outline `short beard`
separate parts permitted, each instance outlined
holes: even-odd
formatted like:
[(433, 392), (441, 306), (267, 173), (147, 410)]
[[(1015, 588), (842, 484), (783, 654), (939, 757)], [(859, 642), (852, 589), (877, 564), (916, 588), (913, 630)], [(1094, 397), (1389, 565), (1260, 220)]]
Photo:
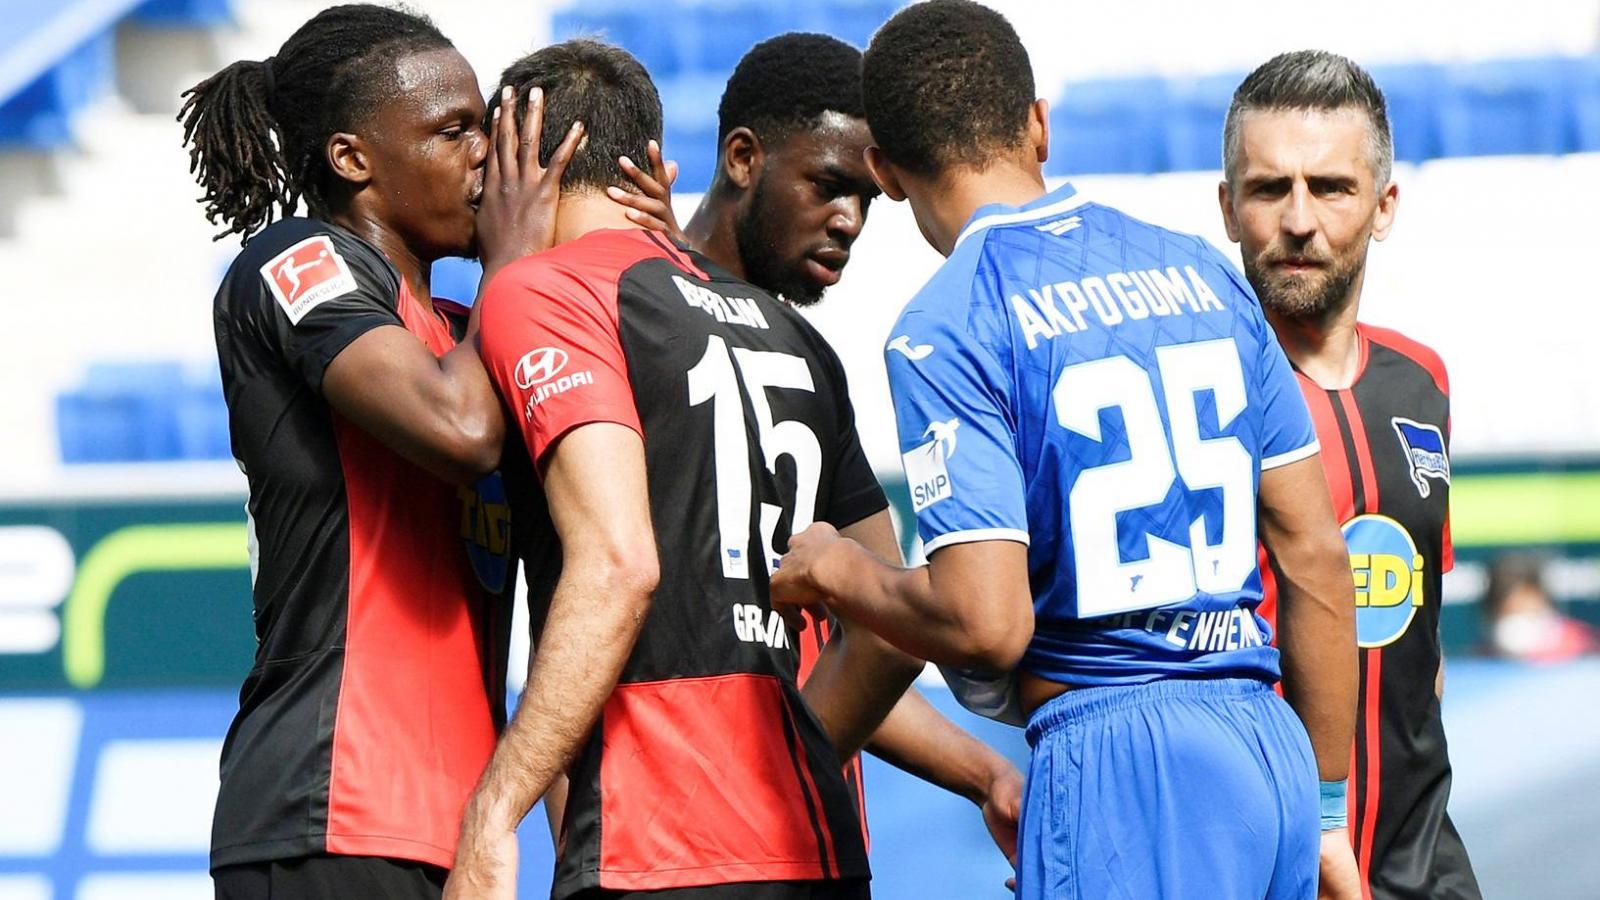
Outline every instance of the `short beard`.
[(1319, 273), (1285, 276), (1275, 274), (1270, 265), (1264, 265), (1259, 256), (1244, 260), (1245, 274), (1264, 308), (1286, 319), (1297, 321), (1325, 320), (1345, 308), (1349, 301), (1352, 287), (1364, 270), (1365, 255), (1343, 261), (1335, 260), (1333, 265)]
[(822, 299), (824, 289), (795, 272), (787, 269), (779, 256), (779, 235), (775, 227), (776, 217), (768, 214), (764, 172), (752, 189), (751, 200), (745, 213), (737, 217), (734, 226), (736, 248), (743, 266), (746, 280), (798, 307), (813, 306)]

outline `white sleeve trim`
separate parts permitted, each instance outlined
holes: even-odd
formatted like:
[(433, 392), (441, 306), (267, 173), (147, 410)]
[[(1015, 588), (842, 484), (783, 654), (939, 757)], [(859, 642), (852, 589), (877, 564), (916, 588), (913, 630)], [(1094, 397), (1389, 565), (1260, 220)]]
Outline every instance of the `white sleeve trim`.
[(930, 554), (943, 547), (954, 544), (995, 540), (1005, 540), (1019, 542), (1025, 546), (1029, 545), (1029, 536), (1026, 531), (1010, 528), (986, 528), (951, 532), (944, 534), (924, 543), (924, 554)]
[(1294, 450), (1262, 459), (1260, 469), (1264, 471), (1275, 468), (1305, 459), (1319, 452), (1321, 446), (1317, 440), (1312, 440), (1310, 443)]

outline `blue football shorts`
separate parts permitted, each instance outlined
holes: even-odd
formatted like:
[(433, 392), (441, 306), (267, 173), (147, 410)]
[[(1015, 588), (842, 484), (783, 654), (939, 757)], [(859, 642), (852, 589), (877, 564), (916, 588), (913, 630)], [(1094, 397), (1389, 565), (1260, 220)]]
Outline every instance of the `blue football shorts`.
[(1320, 838), (1318, 774), (1306, 730), (1288, 705), (1266, 684), (1250, 679), (1163, 680), (1145, 685), (1078, 688), (1052, 699), (1032, 714), (1025, 734), (1032, 749), (1020, 828), (1017, 895), (1024, 900), (1292, 900), (1309, 900), (1316, 896)]

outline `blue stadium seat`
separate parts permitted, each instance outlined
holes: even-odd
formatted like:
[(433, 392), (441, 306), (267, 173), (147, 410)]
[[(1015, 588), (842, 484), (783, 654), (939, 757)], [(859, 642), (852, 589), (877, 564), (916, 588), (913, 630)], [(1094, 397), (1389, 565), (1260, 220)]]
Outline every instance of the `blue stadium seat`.
[(1568, 121), (1564, 80), (1567, 72), (1560, 59), (1505, 60), (1447, 67), (1446, 74), (1448, 88), (1442, 100), (1440, 122), (1440, 155), (1448, 157), (1517, 154), (1557, 154), (1567, 152), (1574, 146)]
[(1369, 70), (1385, 96), (1392, 131), (1396, 160), (1418, 162), (1439, 156), (1439, 104), (1444, 92), (1444, 77), (1440, 66), (1422, 64), (1375, 66)]
[(1234, 91), (1244, 78), (1244, 73), (1231, 73), (1190, 79), (1174, 80), (1170, 85), (1171, 97), (1165, 132), (1168, 170), (1173, 171), (1221, 170), (1222, 165), (1221, 149), (1224, 120)]
[(1068, 83), (1050, 113), (1050, 154), (1045, 171), (1052, 175), (1158, 172), (1166, 168), (1166, 150), (1162, 136), (1168, 101), (1166, 83), (1157, 77)]
[(0, 145), (18, 145), (46, 149), (61, 146), (71, 141), (70, 119), (78, 109), (104, 92), (111, 85), (114, 69), (114, 41), (111, 31), (104, 31), (86, 41), (0, 106)]
[(176, 421), (179, 443), (179, 456), (184, 459), (205, 460), (224, 460), (233, 458), (227, 408), (222, 392), (219, 372), (211, 371), (208, 377), (187, 384), (177, 403)]
[(448, 299), (465, 306), (471, 306), (475, 300), (483, 269), (477, 261), (453, 257), (438, 260), (434, 263), (431, 273), (430, 287), (434, 297)]
[(665, 131), (663, 142), (663, 152), (666, 158), (678, 161), (680, 175), (674, 189), (679, 194), (704, 191), (709, 185), (714, 169), (717, 150), (718, 108), (729, 72), (711, 74), (686, 75), (671, 79), (657, 79), (657, 85), (663, 102)]
[(1600, 152), (1600, 54), (1592, 54), (1587, 56), (1574, 58), (1567, 63), (1568, 71), (1567, 83), (1573, 129), (1573, 152)]
[(704, 192), (709, 186), (715, 170), (718, 150), (716, 123), (694, 124), (688, 127), (677, 127), (668, 119), (663, 144), (665, 158), (676, 161), (679, 167), (678, 179), (673, 188), (674, 194)]
[(864, 49), (877, 29), (904, 4), (896, 0), (827, 0), (814, 8), (820, 11), (822, 20), (819, 24), (799, 23), (799, 27), (831, 34), (859, 48)]
[(626, 49), (636, 57), (656, 79), (670, 76), (682, 70), (685, 51), (680, 40), (684, 27), (679, 12), (671, 0), (645, 5), (600, 1), (568, 7), (553, 14), (552, 37), (557, 41), (580, 36), (597, 37)]
[(687, 26), (683, 38), (685, 69), (692, 72), (718, 76), (724, 83), (744, 54), (760, 41), (790, 30), (798, 24), (799, 18), (791, 13), (791, 6), (772, 0), (699, 0), (679, 8)]
[(212, 27), (231, 24), (234, 20), (232, 0), (145, 0), (130, 16), (140, 24), (165, 27)]
[(84, 388), (57, 396), (58, 433), (62, 458), (66, 463), (151, 461), (177, 459), (183, 453), (177, 412), (187, 390), (180, 365), (166, 362), (91, 363)]

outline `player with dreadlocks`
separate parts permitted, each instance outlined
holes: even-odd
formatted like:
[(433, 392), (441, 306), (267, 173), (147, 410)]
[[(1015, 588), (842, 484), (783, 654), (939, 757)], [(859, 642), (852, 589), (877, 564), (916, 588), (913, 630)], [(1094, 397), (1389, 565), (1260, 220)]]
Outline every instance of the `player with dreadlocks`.
[[(539, 100), (519, 136), (506, 96), (486, 137), (485, 109), (472, 68), (426, 18), (370, 4), (327, 9), (306, 23), (269, 60), (235, 62), (188, 91), (180, 116), (208, 218), (246, 243), (216, 294), (214, 320), (234, 453), (248, 478), (257, 655), (224, 747), (210, 859), (218, 898), (438, 897), (452, 858), (463, 805), (490, 755), (504, 708), (502, 640), (510, 613), (500, 598), (507, 581), (504, 499), (458, 487), (490, 472), (499, 460), (504, 426), (470, 332), (458, 333), (429, 294), (429, 267), (438, 257), (479, 254), (490, 271), (551, 243), (559, 178), (582, 133), (576, 122), (545, 168), (536, 156)], [(462, 521), (483, 546), (469, 554), (456, 539)]]

